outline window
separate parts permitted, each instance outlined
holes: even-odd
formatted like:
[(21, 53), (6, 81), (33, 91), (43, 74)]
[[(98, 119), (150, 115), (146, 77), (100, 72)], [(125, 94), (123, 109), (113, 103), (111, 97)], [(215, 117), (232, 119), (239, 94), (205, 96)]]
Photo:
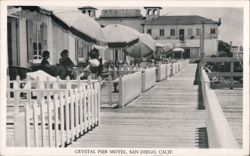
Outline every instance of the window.
[(202, 29), (198, 28), (196, 30), (196, 35), (201, 35), (201, 30)]
[(88, 58), (88, 53), (90, 52), (92, 45), (87, 42), (83, 40), (79, 39), (76, 39), (76, 44), (77, 56), (78, 62), (85, 62)]
[(170, 31), (170, 35), (173, 36), (175, 36), (175, 29), (171, 29)]
[(40, 42), (33, 42), (33, 55), (34, 53), (33, 58), (35, 60), (39, 60), (40, 59), (41, 61), (42, 57), (42, 43)]
[(40, 63), (42, 59), (42, 54), (44, 50), (47, 50), (47, 27), (46, 23), (31, 21), (33, 20), (28, 19), (26, 22), (27, 32), (27, 40), (28, 58), (28, 62), (36, 63)]
[(188, 35), (191, 36), (193, 35), (193, 29), (188, 29)]
[(164, 36), (164, 29), (160, 29), (160, 36)]
[(215, 28), (211, 28), (213, 29), (210, 29), (210, 33), (213, 34), (217, 33), (216, 32)]
[(147, 34), (151, 34), (150, 35), (152, 34), (152, 30), (151, 29), (147, 29)]

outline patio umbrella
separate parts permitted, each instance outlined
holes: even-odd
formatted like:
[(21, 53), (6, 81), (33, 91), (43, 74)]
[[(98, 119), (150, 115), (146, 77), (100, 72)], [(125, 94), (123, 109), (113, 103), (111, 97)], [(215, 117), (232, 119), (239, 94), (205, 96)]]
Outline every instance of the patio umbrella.
[(80, 34), (85, 40), (90, 41), (98, 41), (105, 42), (105, 38), (102, 31), (101, 27), (95, 20), (91, 18), (87, 15), (81, 14), (83, 13), (76, 11), (69, 10), (65, 11), (57, 11), (59, 12), (54, 11), (53, 14), (53, 18), (58, 19), (60, 20), (70, 28), (73, 33)]
[(176, 52), (183, 52), (186, 51), (182, 48), (175, 48), (171, 51)]
[(186, 51), (182, 48), (177, 48), (179, 47), (175, 48), (171, 51), (173, 52), (172, 57), (175, 58), (175, 54), (173, 53), (177, 53), (180, 52), (181, 56), (180, 58), (182, 59), (183, 57), (183, 52)]
[(156, 47), (163, 48), (164, 48), (165, 45), (157, 41), (156, 42)]
[(129, 56), (136, 58), (146, 57), (153, 53), (156, 49), (156, 44), (152, 37), (148, 34), (137, 33), (137, 34), (139, 37), (139, 42), (132, 46), (126, 48), (125, 51)]
[(159, 42), (156, 42), (156, 48), (161, 49), (162, 49), (164, 53), (168, 52), (174, 49), (174, 45), (171, 43), (167, 43), (163, 44)]
[(128, 46), (130, 46), (138, 42), (139, 38), (134, 32), (135, 31), (131, 28), (123, 25), (117, 24), (112, 24), (102, 28), (102, 30), (109, 48), (124, 48)]
[(174, 49), (174, 45), (172, 43), (169, 43), (165, 44), (163, 48), (165, 53), (169, 52)]

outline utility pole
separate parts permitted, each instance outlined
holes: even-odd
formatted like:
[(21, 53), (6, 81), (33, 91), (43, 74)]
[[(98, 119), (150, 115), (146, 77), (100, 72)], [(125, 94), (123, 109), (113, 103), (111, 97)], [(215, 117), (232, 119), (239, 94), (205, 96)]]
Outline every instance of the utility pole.
[(204, 48), (204, 38), (205, 32), (204, 28), (205, 30), (204, 25), (204, 20), (202, 20), (202, 29), (201, 36), (200, 41), (201, 39), (200, 46), (200, 59), (204, 59), (205, 55)]
[[(202, 23), (202, 27), (200, 41), (200, 59), (198, 67), (199, 67), (198, 72), (199, 70), (199, 76), (201, 73), (201, 71), (204, 66), (204, 59), (205, 55), (204, 48), (204, 32), (205, 34), (204, 27), (204, 20), (202, 20), (201, 23)], [(199, 77), (199, 79), (200, 84), (201, 82)]]

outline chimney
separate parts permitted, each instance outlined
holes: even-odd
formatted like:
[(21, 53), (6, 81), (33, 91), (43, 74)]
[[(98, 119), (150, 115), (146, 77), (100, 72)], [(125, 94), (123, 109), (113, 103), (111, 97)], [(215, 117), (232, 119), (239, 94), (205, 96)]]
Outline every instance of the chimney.
[(93, 7), (89, 6), (85, 6), (77, 9), (81, 10), (82, 13), (87, 15), (91, 17), (92, 18), (96, 18), (96, 11), (97, 9)]
[(155, 7), (154, 6), (150, 7), (144, 7), (145, 10), (146, 8), (146, 20), (148, 21), (159, 17), (160, 15), (160, 10), (163, 8), (159, 7)]

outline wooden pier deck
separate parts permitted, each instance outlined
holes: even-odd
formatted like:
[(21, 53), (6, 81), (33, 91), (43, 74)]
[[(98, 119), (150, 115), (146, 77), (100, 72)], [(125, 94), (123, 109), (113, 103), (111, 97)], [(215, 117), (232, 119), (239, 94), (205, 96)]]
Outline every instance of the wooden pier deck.
[(240, 148), (242, 148), (243, 128), (243, 90), (238, 88), (239, 89), (215, 89), (216, 94), (223, 110), (224, 114), (235, 137), (238, 143)]
[(68, 147), (111, 147), (150, 148), (200, 148), (207, 148), (205, 110), (199, 110), (199, 89), (197, 85), (193, 85), (195, 78), (197, 64), (190, 64), (181, 71), (181, 72), (168, 79), (156, 83), (156, 86), (152, 88), (130, 103), (123, 109), (101, 108), (101, 124), (95, 130), (88, 133), (72, 144)]

